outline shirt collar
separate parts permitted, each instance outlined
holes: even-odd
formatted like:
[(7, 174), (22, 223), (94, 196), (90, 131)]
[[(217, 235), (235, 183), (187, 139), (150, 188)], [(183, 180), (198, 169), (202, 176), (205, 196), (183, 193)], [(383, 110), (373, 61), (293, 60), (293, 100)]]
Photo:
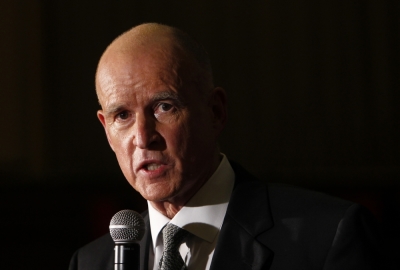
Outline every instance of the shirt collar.
[(184, 229), (206, 241), (211, 242), (213, 241), (221, 228), (223, 222), (230, 197), (233, 188), (235, 176), (232, 168), (226, 156), (222, 154), (223, 157), (218, 168), (210, 178), (175, 216), (172, 220), (166, 217), (153, 208), (149, 201), (148, 204), (151, 231), (154, 247), (156, 246), (157, 238), (160, 232), (165, 225), (170, 222)]

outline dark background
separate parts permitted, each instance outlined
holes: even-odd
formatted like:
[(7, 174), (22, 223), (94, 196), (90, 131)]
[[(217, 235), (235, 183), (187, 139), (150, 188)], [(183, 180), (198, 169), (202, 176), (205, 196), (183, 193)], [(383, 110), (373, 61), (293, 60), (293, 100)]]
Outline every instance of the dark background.
[(222, 151), (263, 180), (292, 184), (325, 192), (361, 203), (374, 213), (382, 225), (390, 248), (398, 250), (400, 219), (399, 107), (400, 21), (400, 0), (308, 0), (304, 1), (274, 0), (265, 1), (213, 0), (169, 1), (77, 0), (0, 0), (0, 69), (0, 191), (2, 242), (2, 268), (7, 269), (67, 269), (70, 257), (77, 248), (107, 231), (109, 222), (114, 212), (126, 208), (142, 211), (147, 205), (125, 181), (96, 116), (97, 104), (94, 87), (94, 75), (98, 59), (108, 44), (119, 34), (140, 23), (153, 21), (176, 26), (198, 39), (208, 50), (213, 64), (216, 84), (227, 89), (229, 100), (229, 123), (220, 141)]

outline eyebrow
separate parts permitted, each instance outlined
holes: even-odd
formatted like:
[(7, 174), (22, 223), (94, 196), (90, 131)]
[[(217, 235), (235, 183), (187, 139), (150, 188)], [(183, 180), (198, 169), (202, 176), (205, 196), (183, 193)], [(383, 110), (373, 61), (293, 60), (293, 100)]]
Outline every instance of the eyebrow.
[(111, 105), (108, 110), (103, 110), (104, 113), (106, 117), (112, 116), (113, 115), (118, 112), (123, 111), (125, 106), (117, 105)]
[(179, 96), (176, 92), (170, 91), (166, 90), (168, 91), (164, 91), (156, 93), (155, 95), (151, 97), (152, 102), (154, 102), (164, 100), (169, 100), (167, 99), (174, 100), (177, 104), (178, 106), (183, 107), (185, 104), (184, 100), (182, 100), (181, 96)]

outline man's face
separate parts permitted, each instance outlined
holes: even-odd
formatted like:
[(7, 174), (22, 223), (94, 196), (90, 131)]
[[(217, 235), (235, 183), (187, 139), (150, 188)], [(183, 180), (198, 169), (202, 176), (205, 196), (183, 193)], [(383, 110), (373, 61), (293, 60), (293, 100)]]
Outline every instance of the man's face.
[(96, 83), (99, 98), (102, 108), (97, 115), (105, 129), (109, 143), (116, 155), (120, 166), (129, 183), (147, 200), (156, 201), (174, 200), (195, 192), (204, 181), (209, 178), (215, 169), (216, 145), (216, 139), (221, 128), (216, 127), (212, 107), (208, 103), (208, 98), (189, 81), (194, 71), (190, 64), (182, 64), (176, 53), (165, 50), (143, 50), (142, 52), (129, 55), (116, 54), (107, 58), (99, 66)]

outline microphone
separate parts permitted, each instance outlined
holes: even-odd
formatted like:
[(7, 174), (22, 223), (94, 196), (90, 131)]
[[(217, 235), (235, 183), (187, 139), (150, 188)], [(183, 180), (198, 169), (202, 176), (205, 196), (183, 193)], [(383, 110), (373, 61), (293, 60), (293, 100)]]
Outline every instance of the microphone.
[(140, 266), (140, 246), (138, 242), (141, 240), (145, 232), (145, 224), (141, 215), (133, 210), (121, 210), (112, 217), (109, 228), (111, 236), (115, 243), (115, 249), (114, 270), (139, 270)]

